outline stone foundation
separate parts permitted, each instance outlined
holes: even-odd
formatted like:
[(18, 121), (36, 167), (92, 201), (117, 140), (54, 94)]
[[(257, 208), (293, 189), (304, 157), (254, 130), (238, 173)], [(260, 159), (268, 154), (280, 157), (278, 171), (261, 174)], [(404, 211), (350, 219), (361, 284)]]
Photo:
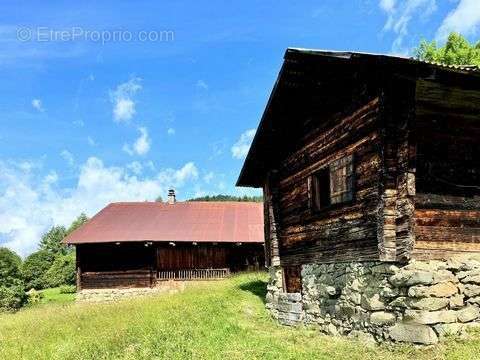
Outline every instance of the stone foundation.
[(156, 286), (149, 288), (123, 288), (101, 289), (85, 289), (78, 292), (76, 296), (76, 301), (81, 302), (105, 302), (116, 301), (128, 298), (161, 294), (179, 292), (184, 290), (186, 286), (186, 283), (181, 281), (157, 281)]
[(462, 335), (467, 327), (479, 324), (480, 318), (480, 262), (478, 258), (458, 258), (445, 261), (412, 261), (407, 264), (398, 264), (375, 262), (359, 262), (328, 264), (310, 264), (302, 266), (302, 293), (284, 293), (282, 286), (282, 270), (278, 267), (271, 267), (266, 303), (272, 315), (282, 323), (287, 325), (306, 324), (318, 326), (322, 332), (333, 335), (359, 336), (379, 342), (386, 341), (426, 344), (434, 344), (447, 335)]

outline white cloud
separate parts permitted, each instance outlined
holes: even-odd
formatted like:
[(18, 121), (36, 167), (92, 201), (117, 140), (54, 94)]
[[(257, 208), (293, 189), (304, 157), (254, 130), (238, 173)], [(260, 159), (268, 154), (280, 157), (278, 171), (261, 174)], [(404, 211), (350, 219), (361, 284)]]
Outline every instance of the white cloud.
[(133, 154), (141, 155), (145, 155), (150, 149), (151, 144), (151, 140), (149, 136), (147, 128), (143, 127), (138, 128), (140, 135), (137, 139), (133, 144), (134, 145), (124, 144), (122, 149), (127, 153), (130, 155), (135, 155)]
[(170, 128), (167, 130), (167, 134), (171, 136), (174, 135), (175, 135), (176, 131), (174, 128)]
[(451, 32), (457, 32), (466, 35), (476, 35), (480, 28), (480, 0), (460, 0), (457, 7), (450, 12), (443, 21), (436, 34), (436, 39), (439, 41), (445, 41)]
[(113, 105), (113, 116), (115, 121), (120, 122), (127, 122), (132, 119), (136, 112), (136, 104), (133, 98), (138, 91), (142, 89), (141, 82), (141, 78), (133, 78), (126, 82), (121, 84), (117, 86), (115, 90), (110, 92), (110, 99)]
[(211, 150), (211, 154), (208, 159), (211, 160), (215, 159), (219, 157), (224, 153), (227, 146), (227, 142), (226, 139), (221, 139), (223, 140), (216, 141), (209, 144), (209, 146)]
[(74, 157), (72, 153), (65, 149), (61, 151), (60, 156), (69, 164), (67, 165), (73, 166), (75, 162)]
[(392, 52), (399, 54), (405, 54), (409, 52), (409, 47), (404, 44), (404, 40), (408, 34), (409, 25), (413, 18), (425, 19), (429, 16), (437, 9), (436, 0), (405, 0), (397, 3), (395, 0), (379, 0), (379, 7), (387, 14), (387, 20), (384, 26), (384, 31), (389, 31), (395, 33), (396, 37), (392, 45)]
[(172, 185), (173, 186), (176, 184), (183, 184), (189, 180), (193, 180), (198, 178), (198, 170), (193, 162), (188, 162), (181, 168), (173, 172), (169, 170), (160, 175), (160, 178), (163, 178), (166, 182), (169, 177), (173, 182)]
[(255, 134), (255, 129), (250, 129), (242, 133), (239, 139), (231, 148), (232, 155), (234, 158), (241, 159), (245, 158), (248, 152), (253, 139)]
[(72, 188), (64, 189), (59, 189), (57, 185), (58, 176), (53, 170), (45, 176), (40, 175), (43, 169), (33, 163), (19, 163), (0, 161), (0, 246), (7, 246), (25, 256), (36, 249), (42, 234), (55, 224), (68, 226), (82, 211), (91, 217), (110, 202), (123, 201), (138, 201), (153, 200), (159, 195), (166, 194), (169, 187), (180, 188), (198, 178), (198, 170), (193, 162), (189, 162), (177, 169), (164, 169), (148, 178), (141, 178), (139, 174), (132, 174), (130, 169), (138, 167), (132, 163), (124, 167), (106, 166), (103, 161), (95, 157), (91, 157), (79, 167), (78, 181)]
[(40, 99), (36, 98), (31, 101), (31, 103), (32, 107), (36, 109), (36, 110), (40, 112), (44, 112), (46, 110), (43, 107), (42, 101)]
[(204, 90), (208, 90), (209, 86), (208, 85), (205, 81), (200, 79), (200, 80), (197, 81), (196, 86), (196, 87)]
[(388, 13), (393, 11), (395, 6), (395, 0), (380, 0), (380, 1), (379, 5), (381, 9)]
[(126, 165), (127, 168), (131, 170), (134, 174), (139, 175), (142, 173), (143, 167), (141, 163), (137, 161), (134, 161)]
[(203, 179), (205, 183), (209, 184), (213, 179), (215, 175), (214, 174), (213, 172), (208, 172), (208, 173), (204, 175)]

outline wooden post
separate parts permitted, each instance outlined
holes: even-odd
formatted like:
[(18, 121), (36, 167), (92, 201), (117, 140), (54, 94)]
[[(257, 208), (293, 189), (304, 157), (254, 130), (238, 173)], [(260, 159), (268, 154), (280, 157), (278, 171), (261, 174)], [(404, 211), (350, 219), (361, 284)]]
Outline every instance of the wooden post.
[(80, 255), (81, 251), (80, 250), (81, 246), (77, 246), (76, 251), (76, 284), (77, 292), (81, 291), (82, 284), (81, 283), (81, 278), (82, 274), (81, 270)]
[(273, 173), (271, 173), (267, 176), (267, 180), (264, 187), (265, 222), (265, 231), (266, 263), (267, 266), (280, 266), (280, 259), (278, 237), (278, 213), (276, 210), (277, 193), (274, 182), (272, 179)]
[(81, 269), (78, 265), (77, 268), (77, 273), (76, 277), (77, 275), (76, 282), (77, 292), (81, 290)]

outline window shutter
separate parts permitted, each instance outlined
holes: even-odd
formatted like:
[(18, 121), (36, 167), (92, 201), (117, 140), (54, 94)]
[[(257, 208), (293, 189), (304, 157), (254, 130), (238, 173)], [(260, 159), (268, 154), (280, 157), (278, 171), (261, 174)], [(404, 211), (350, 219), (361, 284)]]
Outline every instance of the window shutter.
[(330, 165), (330, 196), (331, 204), (336, 204), (353, 200), (354, 171), (353, 166), (353, 156), (349, 155), (333, 162)]

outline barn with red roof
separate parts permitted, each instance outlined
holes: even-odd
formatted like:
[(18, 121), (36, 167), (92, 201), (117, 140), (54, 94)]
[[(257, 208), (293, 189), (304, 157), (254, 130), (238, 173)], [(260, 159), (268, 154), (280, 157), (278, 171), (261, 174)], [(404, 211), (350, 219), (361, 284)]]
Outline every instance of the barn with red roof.
[(137, 287), (152, 287), (159, 281), (172, 280), (196, 280), (226, 277), (232, 272), (264, 267), (264, 252), (263, 207), (261, 203), (249, 202), (176, 202), (174, 192), (170, 190), (168, 202), (129, 202), (111, 203), (94, 216), (91, 220), (68, 236), (65, 242), (76, 247), (77, 261), (77, 285), (79, 289)]

